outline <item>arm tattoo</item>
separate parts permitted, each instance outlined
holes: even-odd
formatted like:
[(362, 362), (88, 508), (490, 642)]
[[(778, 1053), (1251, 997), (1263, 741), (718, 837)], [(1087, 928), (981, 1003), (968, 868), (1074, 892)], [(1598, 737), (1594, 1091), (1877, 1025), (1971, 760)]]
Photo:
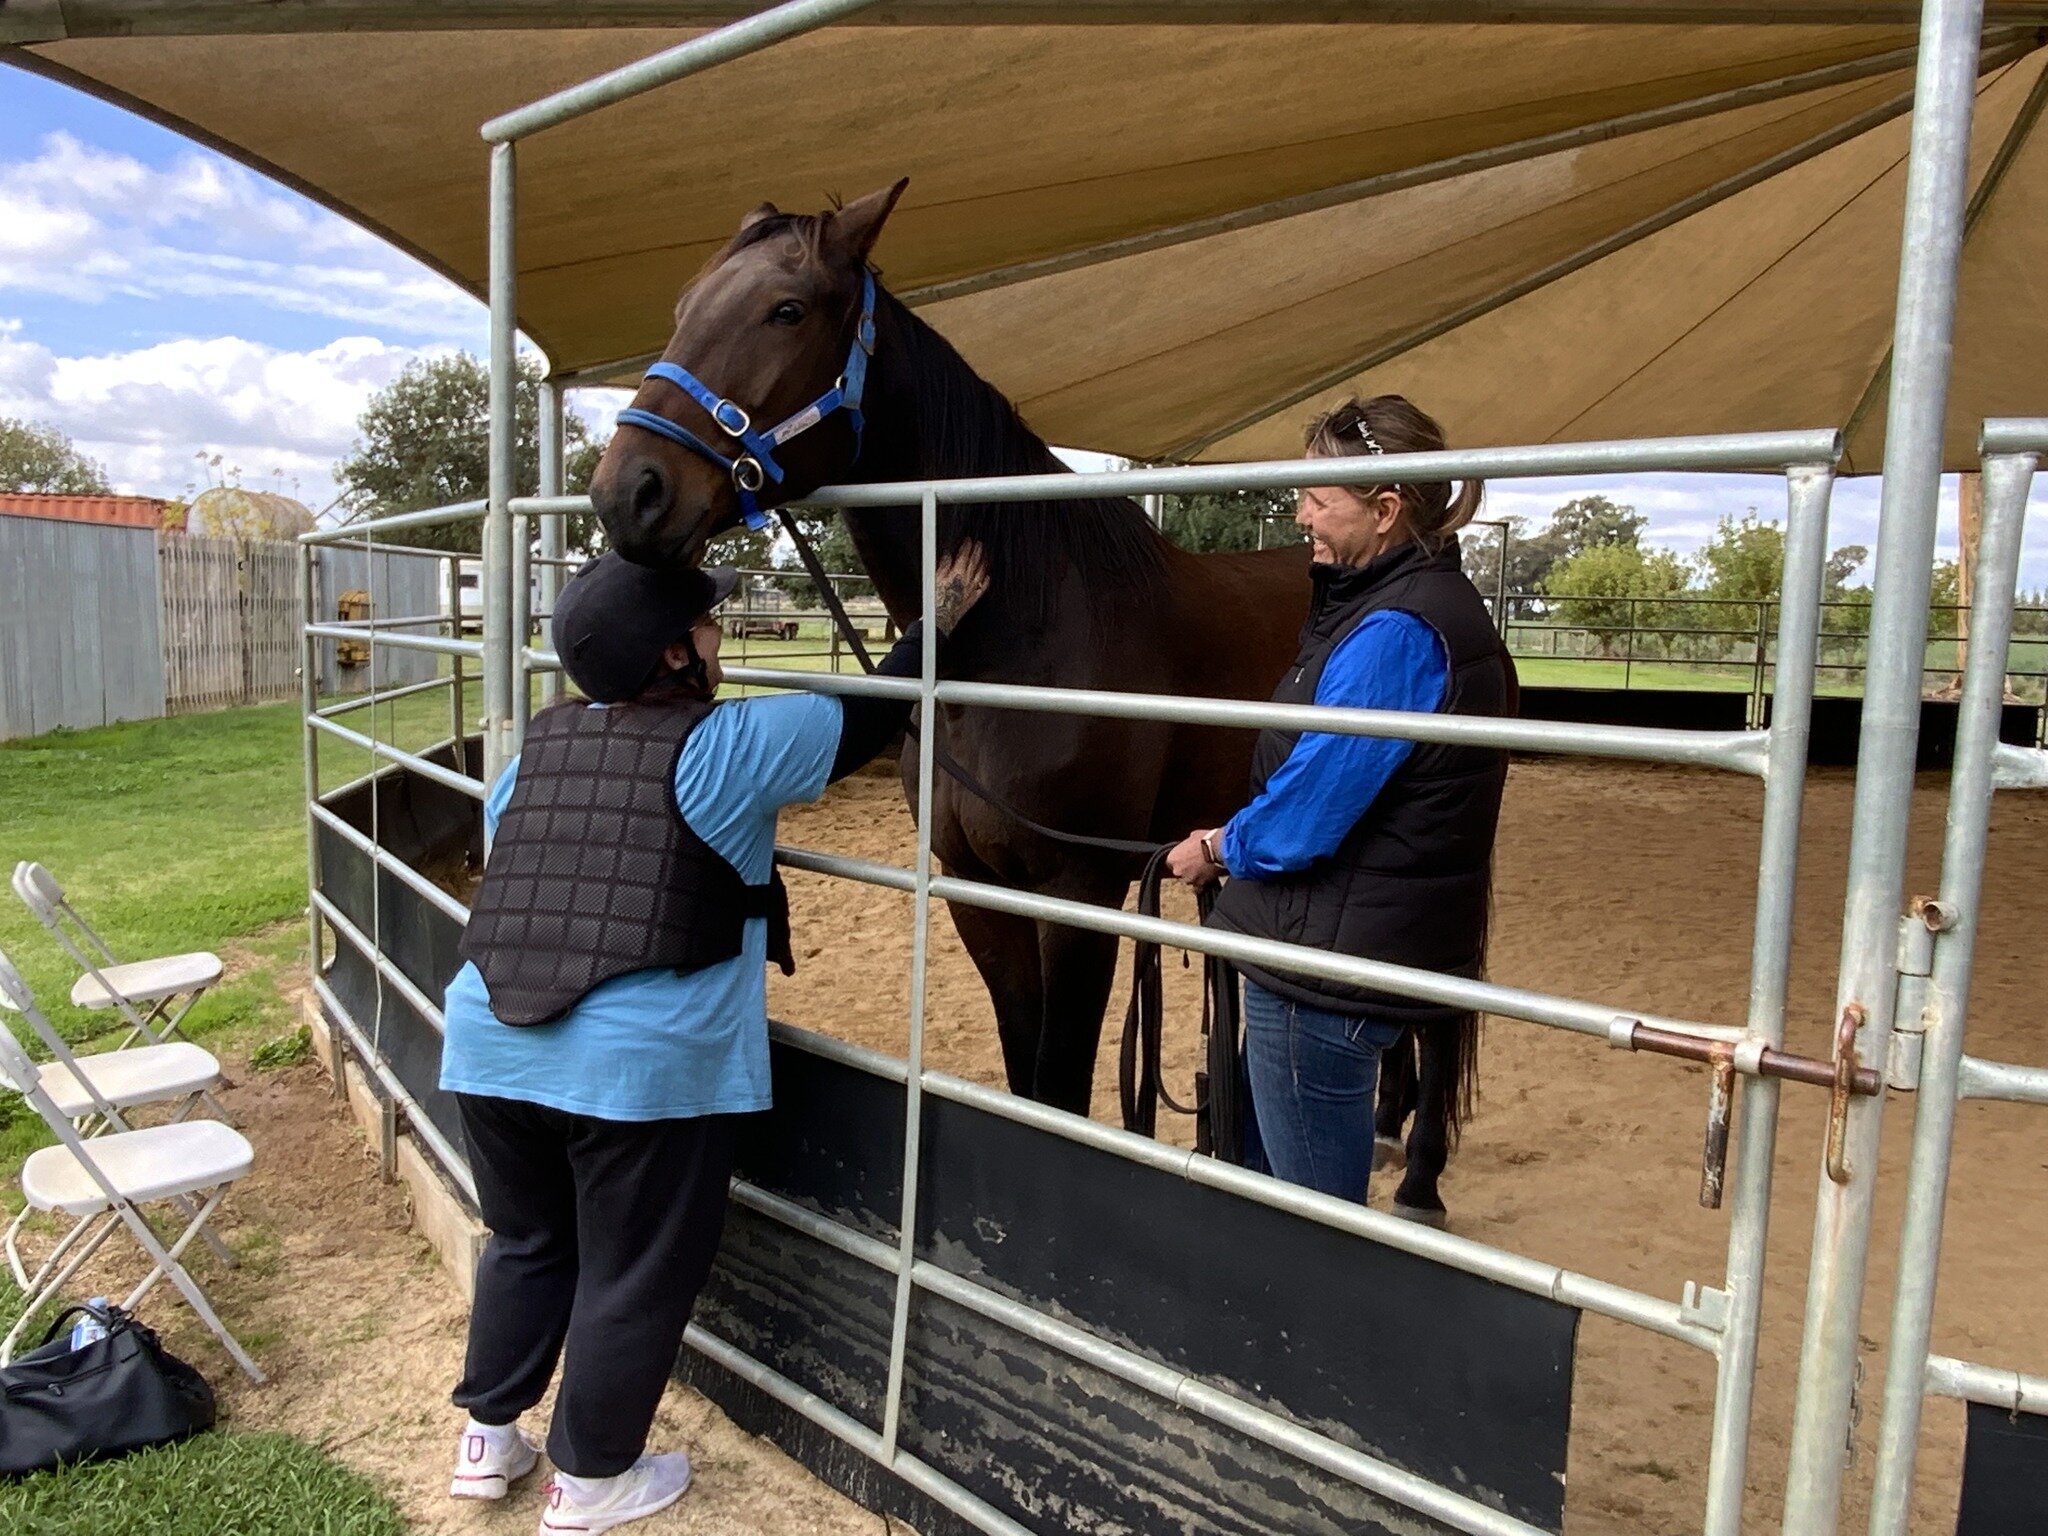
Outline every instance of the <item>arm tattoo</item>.
[(942, 635), (950, 634), (968, 605), (967, 584), (961, 576), (951, 576), (938, 583), (935, 594), (935, 622)]

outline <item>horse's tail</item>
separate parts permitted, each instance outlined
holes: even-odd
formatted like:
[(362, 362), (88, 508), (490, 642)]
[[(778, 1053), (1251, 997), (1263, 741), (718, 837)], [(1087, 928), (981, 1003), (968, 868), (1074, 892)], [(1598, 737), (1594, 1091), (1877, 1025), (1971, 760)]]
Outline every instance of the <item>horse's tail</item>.
[(1442, 1102), (1441, 1106), (1447, 1149), (1456, 1149), (1463, 1125), (1475, 1113), (1478, 1081), (1477, 1069), (1481, 1034), (1481, 1015), (1467, 1012), (1445, 1020), (1432, 1027), (1433, 1044), (1449, 1058), (1442, 1062), (1442, 1072), (1424, 1078), (1441, 1085)]
[[(1478, 1070), (1483, 1018), (1477, 1011), (1460, 1014), (1444, 1021), (1432, 1030), (1437, 1048), (1448, 1055), (1437, 1078), (1445, 1101), (1441, 1105), (1448, 1147), (1455, 1150), (1464, 1123), (1475, 1113), (1478, 1091)], [(1478, 938), (1479, 976), (1484, 979), (1493, 912), (1492, 870), (1489, 862), (1486, 899), (1482, 908)]]

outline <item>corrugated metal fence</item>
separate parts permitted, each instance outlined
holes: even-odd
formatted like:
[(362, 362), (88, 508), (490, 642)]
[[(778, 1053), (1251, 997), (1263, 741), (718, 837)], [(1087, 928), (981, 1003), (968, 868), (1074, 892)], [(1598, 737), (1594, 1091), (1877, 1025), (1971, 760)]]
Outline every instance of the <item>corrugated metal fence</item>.
[[(12, 516), (0, 518), (0, 740), (296, 696), (298, 548), (290, 542), (159, 535), (152, 529)], [(352, 617), (416, 618), (442, 609), (447, 563), (434, 558), (380, 555), (329, 547), (318, 553), (319, 613), (340, 618), (343, 598), (352, 592), (374, 597), (374, 607), (352, 610)], [(431, 678), (441, 662), (431, 654), (380, 650), (376, 660), (379, 687)], [(355, 692), (367, 686), (367, 667), (342, 664), (333, 641), (320, 646), (318, 687), (323, 694)]]
[(165, 714), (165, 676), (159, 614), (156, 532), (145, 528), (10, 516), (0, 517), (0, 739), (37, 735), (60, 727), (83, 728)]
[[(367, 611), (383, 619), (409, 619), (446, 611), (445, 583), (448, 561), (430, 557), (378, 554), (337, 546), (319, 548), (316, 575), (320, 588), (315, 608), (325, 621), (366, 615), (360, 612), (342, 613), (343, 598), (351, 593), (363, 593), (372, 605)], [(324, 694), (361, 692), (367, 687), (371, 647), (363, 646), (357, 654), (367, 659), (343, 663), (338, 657), (340, 642), (322, 639), (318, 646), (319, 690)], [(373, 651), (379, 689), (432, 678), (443, 665), (443, 658), (427, 653), (378, 647)], [(414, 633), (437, 633), (434, 629), (416, 625)], [(291, 632), (294, 620), (286, 613), (286, 629)], [(295, 601), (295, 586), (288, 590), (288, 601)]]

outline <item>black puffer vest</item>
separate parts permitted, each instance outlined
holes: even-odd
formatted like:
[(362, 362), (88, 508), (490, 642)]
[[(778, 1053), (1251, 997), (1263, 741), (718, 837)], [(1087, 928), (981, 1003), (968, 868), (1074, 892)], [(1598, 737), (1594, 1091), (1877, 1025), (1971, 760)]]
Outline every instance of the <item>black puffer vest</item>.
[(755, 887), (689, 827), (675, 801), (675, 771), (690, 734), (715, 706), (702, 700), (681, 700), (592, 708), (579, 701), (555, 705), (534, 716), (525, 739), (512, 794), (501, 819), (459, 952), (480, 968), (496, 1019), (517, 1026), (558, 1020), (591, 989), (615, 977), (646, 969), (670, 968), (685, 975), (740, 955), (747, 919), (769, 919), (769, 958), (792, 972), (786, 895), (778, 875)]
[[(1468, 977), (1482, 974), (1489, 911), (1492, 851), (1506, 770), (1506, 753), (1486, 748), (1418, 743), (1332, 856), (1302, 871), (1269, 880), (1231, 879), (1218, 897), (1210, 923), (1239, 933)], [(1313, 567), (1315, 590), (1297, 659), (1274, 694), (1275, 702), (1311, 703), (1329, 656), (1369, 613), (1402, 610), (1427, 622), (1444, 642), (1450, 668), (1442, 712), (1494, 716), (1509, 713), (1514, 695), (1512, 667), (1477, 591), (1461, 571), (1456, 539), (1433, 555), (1413, 542), (1357, 568)], [(1240, 965), (1246, 975), (1284, 998), (1334, 1011), (1420, 1024), (1457, 1011), (1333, 982)], [(1299, 732), (1262, 731), (1254, 751), (1251, 791), (1254, 798), (1291, 752)]]

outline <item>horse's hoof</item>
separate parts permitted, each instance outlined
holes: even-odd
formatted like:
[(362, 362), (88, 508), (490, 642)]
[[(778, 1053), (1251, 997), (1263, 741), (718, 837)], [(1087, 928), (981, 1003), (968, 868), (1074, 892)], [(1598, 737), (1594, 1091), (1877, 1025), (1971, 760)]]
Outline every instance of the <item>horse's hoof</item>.
[(1402, 1219), (1436, 1229), (1444, 1229), (1447, 1225), (1447, 1212), (1443, 1209), (1418, 1208), (1406, 1205), (1397, 1200), (1392, 1203), (1392, 1213)]
[(1405, 1147), (1397, 1138), (1375, 1135), (1374, 1142), (1373, 1172), (1380, 1172), (1405, 1168), (1406, 1162)]

